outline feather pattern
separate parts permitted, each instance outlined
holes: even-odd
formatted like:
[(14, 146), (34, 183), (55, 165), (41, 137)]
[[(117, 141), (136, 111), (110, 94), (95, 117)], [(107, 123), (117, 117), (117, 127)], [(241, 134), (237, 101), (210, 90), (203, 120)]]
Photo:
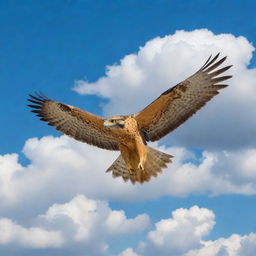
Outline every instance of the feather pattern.
[(133, 184), (137, 182), (140, 183), (148, 182), (151, 178), (152, 177), (157, 177), (159, 173), (161, 173), (163, 168), (166, 168), (168, 163), (170, 163), (173, 161), (171, 159), (173, 156), (157, 150), (153, 148), (149, 147), (147, 147), (148, 152), (148, 156), (145, 170), (141, 170), (139, 169), (137, 170), (133, 173), (129, 173), (122, 155), (119, 156), (114, 162), (107, 170), (106, 172), (112, 172), (112, 176), (115, 178), (121, 176), (125, 182), (129, 180), (133, 183)]
[(227, 66), (223, 68), (216, 70), (226, 59), (226, 57), (219, 59), (219, 53), (213, 58), (209, 57), (205, 64), (194, 74), (182, 82), (164, 92), (154, 101), (140, 112), (135, 115), (135, 118), (141, 131), (144, 135), (147, 141), (156, 141), (175, 129), (183, 123), (194, 114), (216, 95), (220, 92), (217, 91), (228, 86), (227, 85), (219, 83), (232, 77), (233, 76), (223, 76), (219, 77), (217, 76), (228, 70), (232, 66)]
[(30, 95), (28, 101), (32, 102), (28, 106), (32, 108), (32, 112), (36, 113), (40, 118), (40, 120), (47, 122), (49, 125), (54, 126), (59, 131), (74, 138), (75, 139), (104, 149), (113, 150), (119, 150), (118, 142), (116, 137), (109, 129), (104, 127), (104, 119), (100, 117), (87, 112), (75, 107), (51, 100), (44, 96), (40, 94), (36, 94), (36, 96)]

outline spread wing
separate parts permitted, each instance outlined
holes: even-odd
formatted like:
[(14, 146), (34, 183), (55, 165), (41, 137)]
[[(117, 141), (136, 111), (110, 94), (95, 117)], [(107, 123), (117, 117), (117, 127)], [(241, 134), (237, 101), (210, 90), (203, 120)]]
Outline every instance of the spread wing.
[(225, 88), (227, 85), (219, 83), (232, 77), (233, 76), (218, 76), (230, 68), (230, 65), (220, 69), (216, 69), (226, 60), (226, 56), (218, 61), (219, 53), (213, 58), (209, 57), (209, 58), (200, 70), (182, 82), (164, 92), (153, 102), (140, 112), (134, 116), (137, 121), (140, 129), (144, 135), (147, 141), (156, 141), (175, 129), (183, 123), (201, 108), (216, 95), (217, 95), (219, 90)]
[(32, 112), (36, 113), (40, 118), (40, 120), (48, 122), (49, 125), (54, 126), (57, 130), (78, 140), (98, 147), (110, 150), (119, 150), (118, 143), (116, 137), (112, 134), (110, 130), (104, 127), (103, 123), (104, 119), (100, 117), (72, 106), (64, 104), (51, 100), (46, 97), (42, 95), (37, 94), (37, 97), (29, 94), (30, 98), (29, 101), (33, 103), (33, 105), (27, 105), (33, 109)]

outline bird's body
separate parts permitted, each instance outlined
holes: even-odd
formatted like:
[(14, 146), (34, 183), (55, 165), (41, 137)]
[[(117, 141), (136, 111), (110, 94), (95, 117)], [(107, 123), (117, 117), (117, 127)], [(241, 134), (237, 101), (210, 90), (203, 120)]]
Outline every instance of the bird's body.
[[(131, 173), (139, 167), (144, 171), (145, 163), (147, 159), (147, 150), (146, 143), (143, 139), (139, 131), (137, 122), (135, 118), (131, 115), (132, 116), (127, 116), (123, 117), (123, 121), (124, 125), (122, 129), (118, 128), (112, 128), (112, 133), (116, 134), (119, 147), (122, 156), (130, 173)], [(108, 127), (108, 121), (105, 121), (105, 126)], [(115, 120), (114, 117), (110, 117), (110, 120)], [(111, 122), (109, 126), (111, 127)]]
[(130, 178), (132, 182), (140, 181), (141, 182), (148, 181), (151, 176), (157, 176), (157, 173), (161, 171), (163, 167), (166, 167), (166, 163), (171, 162), (170, 158), (173, 157), (172, 156), (150, 148), (148, 147), (143, 135), (140, 131), (135, 115), (131, 115), (127, 116), (113, 116), (105, 120), (103, 124), (106, 128), (111, 129), (111, 131), (116, 137), (121, 155), (120, 156), (117, 163), (115, 162), (109, 167), (107, 171), (112, 171), (114, 176), (120, 176), (120, 170), (123, 169), (122, 176), (125, 180)]
[(227, 70), (232, 66), (229, 66), (216, 70), (226, 59), (225, 57), (217, 61), (219, 53), (213, 58), (210, 57), (200, 70), (190, 77), (182, 82), (162, 93), (158, 98), (137, 114), (122, 116), (113, 116), (106, 119), (92, 114), (72, 106), (51, 100), (46, 97), (41, 95), (33, 96), (28, 100), (35, 105), (29, 105), (38, 116), (44, 121), (53, 126), (58, 130), (80, 141), (109, 150), (118, 150), (122, 153), (106, 171), (112, 171), (113, 177), (122, 176), (125, 181), (130, 179), (132, 183), (149, 181), (152, 176), (157, 176), (167, 165), (171, 160), (172, 156), (147, 146), (147, 141), (156, 141), (175, 129), (184, 122), (203, 106), (212, 98), (220, 92), (217, 91), (228, 86), (218, 83), (232, 77), (228, 76), (216, 77)]

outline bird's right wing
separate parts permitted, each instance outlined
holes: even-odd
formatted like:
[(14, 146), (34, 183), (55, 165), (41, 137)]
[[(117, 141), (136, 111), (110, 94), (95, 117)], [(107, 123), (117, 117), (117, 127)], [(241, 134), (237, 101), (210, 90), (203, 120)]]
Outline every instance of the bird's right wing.
[(104, 149), (113, 150), (119, 150), (118, 142), (116, 137), (112, 134), (111, 130), (103, 126), (104, 119), (100, 117), (75, 107), (51, 100), (41, 94), (36, 96), (30, 95), (29, 101), (33, 103), (33, 105), (28, 105), (37, 116), (41, 117), (40, 120), (48, 122), (48, 124), (54, 127), (59, 131), (74, 138), (75, 139)]
[(200, 70), (182, 82), (164, 92), (153, 102), (140, 112), (135, 115), (135, 119), (137, 120), (139, 127), (144, 136), (147, 141), (156, 141), (175, 129), (183, 123), (201, 108), (216, 95), (219, 93), (219, 90), (225, 88), (227, 84), (221, 84), (219, 83), (232, 77), (230, 75), (224, 76), (219, 76), (230, 68), (232, 66), (228, 66), (218, 69), (218, 67), (226, 60), (226, 56), (218, 61), (219, 53), (213, 58), (210, 57)]

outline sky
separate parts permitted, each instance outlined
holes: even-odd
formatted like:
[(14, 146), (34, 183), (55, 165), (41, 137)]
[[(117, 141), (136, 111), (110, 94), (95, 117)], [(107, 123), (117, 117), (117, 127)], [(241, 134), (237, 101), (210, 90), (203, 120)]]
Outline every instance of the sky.
[[(152, 255), (185, 256), (253, 256), (256, 249), (256, 121), (256, 67), (255, 50), (256, 26), (254, 1), (189, 0), (93, 1), (31, 1), (0, 1), (0, 82), (1, 86), (0, 171), (0, 255), (25, 255), (56, 256), (60, 255), (89, 256), (148, 256)], [(27, 95), (40, 90), (50, 98), (69, 104), (106, 117), (110, 115), (136, 113), (166, 90), (189, 76), (199, 69), (209, 56), (218, 53), (228, 57), (226, 63), (234, 65), (228, 73), (233, 75), (228, 87), (181, 127), (152, 146), (175, 156), (173, 163), (158, 177), (143, 185), (133, 185), (118, 178), (114, 179), (105, 171), (117, 157), (117, 153), (96, 148), (76, 141), (59, 133), (33, 116), (26, 105)]]

